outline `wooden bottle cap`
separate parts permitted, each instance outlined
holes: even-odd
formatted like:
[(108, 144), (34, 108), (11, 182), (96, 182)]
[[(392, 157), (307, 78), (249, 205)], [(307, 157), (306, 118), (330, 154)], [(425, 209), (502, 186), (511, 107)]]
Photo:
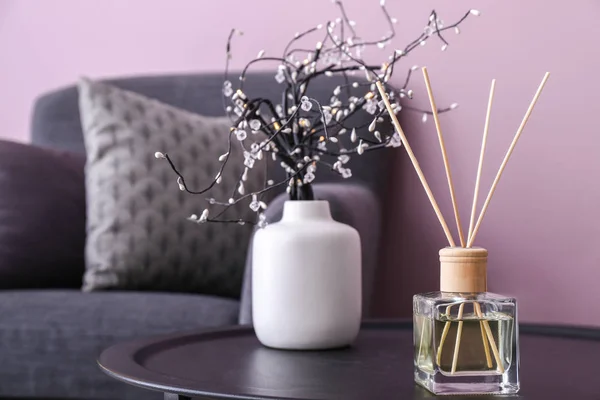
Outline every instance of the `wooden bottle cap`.
[(440, 260), (440, 291), (445, 292), (468, 293), (483, 292), (487, 292), (487, 259), (488, 253), (486, 249), (477, 247), (470, 248), (452, 247), (447, 247), (439, 250)]

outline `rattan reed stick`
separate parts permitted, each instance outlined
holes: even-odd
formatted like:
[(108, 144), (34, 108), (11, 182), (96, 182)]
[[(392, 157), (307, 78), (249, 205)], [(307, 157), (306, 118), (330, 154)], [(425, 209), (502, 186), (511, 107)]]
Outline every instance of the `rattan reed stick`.
[(500, 357), (499, 352), (494, 339), (491, 329), (487, 320), (484, 320), (483, 323), (484, 328), (490, 344), (491, 346), (492, 354), (494, 355), (495, 361), (496, 361), (498, 370), (503, 374), (505, 370), (502, 361)]
[(478, 166), (476, 177), (473, 200), (470, 219), (468, 235), (468, 241), (472, 236), (473, 230), (475, 223), (475, 217), (478, 199), (479, 189), (484, 157), (486, 146), (489, 127), (491, 111), (494, 96), (496, 79), (493, 79), (491, 84), (485, 120), (483, 135)]
[(415, 156), (409, 144), (405, 134), (392, 108), (382, 83), (379, 80), (376, 85), (391, 118), (395, 128), (401, 139), (417, 174), (432, 206), (440, 223), (448, 241), (451, 247), (455, 247), (456, 245), (452, 237), (451, 233), (438, 205), (431, 190)]
[(471, 247), (477, 234), (488, 207), (502, 174), (511, 155), (535, 106), (544, 87), (549, 77), (550, 72), (546, 72), (532, 100), (520, 125), (506, 154), (493, 182), (478, 218), (477, 222), (469, 239), (467, 244), (467, 248)]
[[(451, 327), (451, 323), (448, 319), (445, 324), (442, 333), (439, 345), (438, 346), (437, 352), (436, 359), (438, 365), (441, 365), (441, 358), (444, 344), (450, 328)], [(449, 305), (446, 309), (446, 314), (449, 318), (451, 309), (451, 305)]]
[(446, 149), (443, 137), (435, 100), (431, 86), (429, 75), (426, 67), (422, 67), (422, 71), (429, 99), (440, 146), (447, 179), (452, 203), (456, 223), (461, 247), (465, 247), (465, 240), (461, 224), (459, 212), (456, 199), (455, 192)]
[[(486, 333), (485, 326), (483, 326), (489, 322), (482, 320), (480, 323), (481, 333), (484, 349), (486, 360), (487, 367), (490, 368), (493, 366), (491, 357), (489, 344), (486, 337)], [(482, 319), (483, 317), (480, 304), (478, 302), (474, 302), (474, 309), (476, 314), (478, 318)]]
[(452, 374), (456, 373), (461, 338), (462, 337), (463, 319), (462, 321), (463, 316), (464, 308), (465, 303), (461, 303), (459, 307), (458, 316), (457, 315), (458, 323), (457, 332), (454, 350), (451, 371)]

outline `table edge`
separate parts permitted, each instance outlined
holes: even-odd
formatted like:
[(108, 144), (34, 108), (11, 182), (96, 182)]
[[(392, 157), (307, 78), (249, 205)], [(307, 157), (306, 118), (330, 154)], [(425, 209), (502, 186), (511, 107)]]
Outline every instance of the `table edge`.
[[(207, 335), (219, 333), (245, 333), (253, 330), (252, 325), (239, 325), (235, 326), (204, 329), (138, 339), (114, 345), (104, 350), (100, 355), (97, 361), (99, 368), (110, 377), (119, 381), (144, 389), (193, 397), (200, 396), (207, 399), (222, 400), (299, 400), (295, 398), (269, 397), (250, 395), (241, 395), (217, 393), (206, 391), (188, 389), (181, 387), (174, 387), (163, 383), (159, 384), (153, 383), (146, 379), (138, 379), (127, 373), (114, 371), (103, 363), (102, 359), (115, 352), (130, 354), (136, 349), (141, 349), (149, 345), (164, 341), (202, 334)], [(600, 328), (544, 324), (527, 323), (519, 325), (520, 334), (539, 336), (546, 336), (570, 339), (600, 341)], [(412, 320), (371, 320), (363, 321), (360, 329), (402, 330), (412, 329)], [(141, 371), (148, 371), (140, 367)], [(185, 381), (179, 377), (178, 381)], [(132, 363), (129, 367), (136, 366)]]

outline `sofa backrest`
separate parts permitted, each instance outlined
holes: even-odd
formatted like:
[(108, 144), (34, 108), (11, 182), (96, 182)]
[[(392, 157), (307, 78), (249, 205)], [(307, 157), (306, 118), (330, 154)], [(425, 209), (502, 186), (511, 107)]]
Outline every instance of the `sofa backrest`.
[[(224, 116), (222, 97), (223, 73), (202, 74), (145, 76), (124, 78), (106, 79), (107, 83), (147, 96), (177, 107), (206, 116)], [(73, 85), (44, 94), (37, 99), (33, 109), (31, 139), (33, 144), (45, 147), (85, 154), (82, 130), (80, 122), (77, 87)], [(361, 183), (374, 190), (378, 198), (382, 199), (386, 186), (387, 172), (394, 150), (389, 149), (381, 151), (368, 152), (359, 157), (355, 156), (349, 165), (353, 174), (351, 181)], [(281, 102), (282, 87), (276, 82), (272, 73), (257, 73), (246, 76), (244, 90), (252, 97), (258, 96), (268, 98), (275, 102)], [(328, 102), (333, 90), (337, 85), (345, 83), (343, 78), (334, 76), (314, 81), (308, 91), (308, 95), (326, 103)], [(320, 168), (317, 178), (319, 182), (334, 182), (343, 179), (338, 175)], [(361, 112), (353, 121), (358, 126), (363, 125), (363, 134), (367, 136), (366, 127), (373, 117), (365, 112)], [(283, 170), (277, 165), (268, 174), (275, 179), (283, 176)], [(238, 74), (231, 74), (234, 79)], [(238, 82), (233, 81), (235, 88)]]

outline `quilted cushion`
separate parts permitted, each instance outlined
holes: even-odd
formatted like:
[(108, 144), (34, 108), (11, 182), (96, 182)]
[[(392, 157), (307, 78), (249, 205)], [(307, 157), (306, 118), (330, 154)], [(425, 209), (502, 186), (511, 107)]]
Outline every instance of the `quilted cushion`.
[[(193, 214), (200, 215), (206, 204), (205, 197), (228, 198), (235, 189), (225, 183), (237, 182), (244, 168), (241, 146), (233, 146), (230, 160), (223, 173), (223, 182), (206, 195), (194, 196), (179, 190), (176, 176), (166, 161), (154, 159), (155, 151), (168, 152), (184, 176), (189, 187), (196, 190), (204, 187), (214, 179), (220, 167), (218, 156), (228, 151), (229, 118), (221, 117), (203, 117), (110, 85), (83, 79), (79, 83), (81, 117), (87, 154), (86, 176), (87, 208), (86, 272), (83, 290), (116, 289), (190, 292), (239, 297), (246, 252), (252, 227), (233, 224), (196, 224), (185, 219)], [(251, 219), (249, 205), (240, 203), (226, 213), (240, 218)], [(246, 183), (247, 189), (256, 188), (264, 181), (262, 172), (254, 168)]]
[(142, 337), (172, 333), (189, 330), (230, 325), (236, 322), (239, 306), (236, 300), (201, 295), (156, 293), (112, 292), (83, 293), (78, 290), (52, 291), (8, 291), (0, 292), (0, 354), (2, 358), (0, 365), (0, 397), (75, 398), (98, 399), (162, 399), (162, 394), (141, 390), (114, 380), (103, 373), (96, 364), (96, 359), (104, 349), (114, 344)]

